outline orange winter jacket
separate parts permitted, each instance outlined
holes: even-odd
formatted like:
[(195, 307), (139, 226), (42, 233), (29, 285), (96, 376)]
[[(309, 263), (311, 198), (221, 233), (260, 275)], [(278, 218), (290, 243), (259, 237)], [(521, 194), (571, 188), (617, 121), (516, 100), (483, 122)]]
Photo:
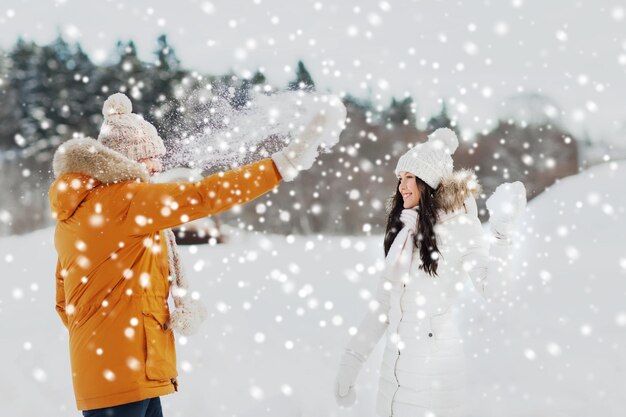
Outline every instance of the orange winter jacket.
[(69, 331), (71, 367), (77, 408), (87, 410), (108, 407), (171, 393), (177, 389), (176, 359), (174, 337), (168, 323), (169, 266), (166, 242), (162, 230), (229, 209), (235, 205), (247, 202), (276, 187), (282, 178), (270, 158), (229, 172), (212, 175), (196, 183), (178, 184), (151, 184), (142, 166), (88, 138), (69, 140), (58, 149), (54, 159), (55, 180), (49, 191), (52, 214), (58, 221), (55, 236), (55, 246), (58, 253), (56, 276), (56, 309)]

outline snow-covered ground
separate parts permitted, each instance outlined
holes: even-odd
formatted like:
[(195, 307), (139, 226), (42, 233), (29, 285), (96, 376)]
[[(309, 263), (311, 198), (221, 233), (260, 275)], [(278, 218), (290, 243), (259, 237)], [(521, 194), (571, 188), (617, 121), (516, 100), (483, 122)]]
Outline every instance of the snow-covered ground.
[[(292, 237), (242, 234), (217, 247), (201, 246), (184, 249), (183, 258), (193, 289), (198, 290), (212, 314), (199, 335), (177, 341), (181, 389), (178, 394), (162, 398), (166, 416), (273, 416), (373, 416), (381, 344), (368, 361), (358, 381), (358, 404), (348, 411), (337, 408), (331, 390), (339, 356), (349, 336), (348, 329), (358, 323), (367, 306), (368, 291), (373, 291), (382, 259), (381, 237)], [(626, 194), (626, 162), (606, 164), (560, 182), (530, 204), (518, 253), (520, 281), (510, 305), (485, 304), (470, 290), (463, 296), (460, 310), (466, 334), (471, 416), (621, 416), (626, 405)], [(0, 355), (4, 377), (0, 379), (4, 416), (57, 416), (80, 415), (74, 408), (67, 348), (67, 334), (54, 310), (54, 279), (55, 253), (52, 244), (52, 228), (23, 236), (0, 239), (0, 253), (4, 290), (0, 296)]]

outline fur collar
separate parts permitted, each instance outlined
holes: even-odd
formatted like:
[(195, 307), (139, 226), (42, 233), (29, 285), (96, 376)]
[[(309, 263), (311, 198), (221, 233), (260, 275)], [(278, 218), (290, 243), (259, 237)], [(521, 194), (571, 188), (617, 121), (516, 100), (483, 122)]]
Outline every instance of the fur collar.
[(472, 170), (463, 169), (455, 172), (448, 176), (443, 178), (436, 192), (435, 197), (439, 208), (446, 213), (451, 213), (461, 208), (469, 197), (477, 198), (481, 191), (481, 187), (477, 180), (476, 176)]
[(87, 175), (105, 184), (138, 179), (144, 182), (149, 182), (149, 174), (143, 165), (103, 145), (96, 140), (87, 137), (72, 139), (60, 145), (54, 155), (53, 162), (53, 170), (56, 178), (67, 173), (78, 173)]

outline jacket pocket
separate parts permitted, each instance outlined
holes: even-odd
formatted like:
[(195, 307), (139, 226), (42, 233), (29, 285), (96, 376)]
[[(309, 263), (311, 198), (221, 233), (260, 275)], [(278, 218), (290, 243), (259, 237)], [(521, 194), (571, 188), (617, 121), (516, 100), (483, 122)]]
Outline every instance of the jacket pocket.
[(176, 366), (176, 358), (173, 332), (169, 326), (167, 313), (143, 312), (144, 320), (144, 327), (146, 339), (146, 362), (145, 366), (147, 378), (151, 380), (165, 381), (177, 377)]
[(439, 340), (456, 339), (460, 338), (460, 333), (452, 313), (446, 311), (446, 312), (439, 314), (431, 316), (430, 321), (431, 333), (435, 339)]

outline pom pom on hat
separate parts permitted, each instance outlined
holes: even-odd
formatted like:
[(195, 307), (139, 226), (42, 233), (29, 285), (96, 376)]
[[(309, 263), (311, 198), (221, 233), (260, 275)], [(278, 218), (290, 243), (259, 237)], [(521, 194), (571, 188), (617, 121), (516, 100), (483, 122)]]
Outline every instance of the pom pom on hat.
[(125, 95), (121, 93), (115, 93), (107, 98), (103, 105), (102, 114), (106, 117), (114, 115), (129, 114), (132, 112), (132, 104), (129, 98)]
[(454, 153), (458, 147), (459, 143), (455, 132), (448, 128), (439, 128), (428, 136), (428, 141), (432, 143), (436, 148), (441, 147), (445, 150), (450, 154)]
[(98, 137), (99, 142), (135, 161), (163, 156), (166, 152), (164, 144), (154, 126), (139, 116), (132, 113), (132, 105), (130, 99), (122, 93), (115, 93), (107, 98), (104, 103), (102, 111), (104, 118)]
[(455, 133), (451, 129), (445, 128), (439, 128), (429, 135), (427, 142), (418, 144), (399, 158), (394, 174), (399, 177), (401, 171), (410, 172), (422, 180), (434, 189), (437, 189), (443, 178), (453, 173), (453, 161), (451, 156), (458, 147), (459, 143)]

